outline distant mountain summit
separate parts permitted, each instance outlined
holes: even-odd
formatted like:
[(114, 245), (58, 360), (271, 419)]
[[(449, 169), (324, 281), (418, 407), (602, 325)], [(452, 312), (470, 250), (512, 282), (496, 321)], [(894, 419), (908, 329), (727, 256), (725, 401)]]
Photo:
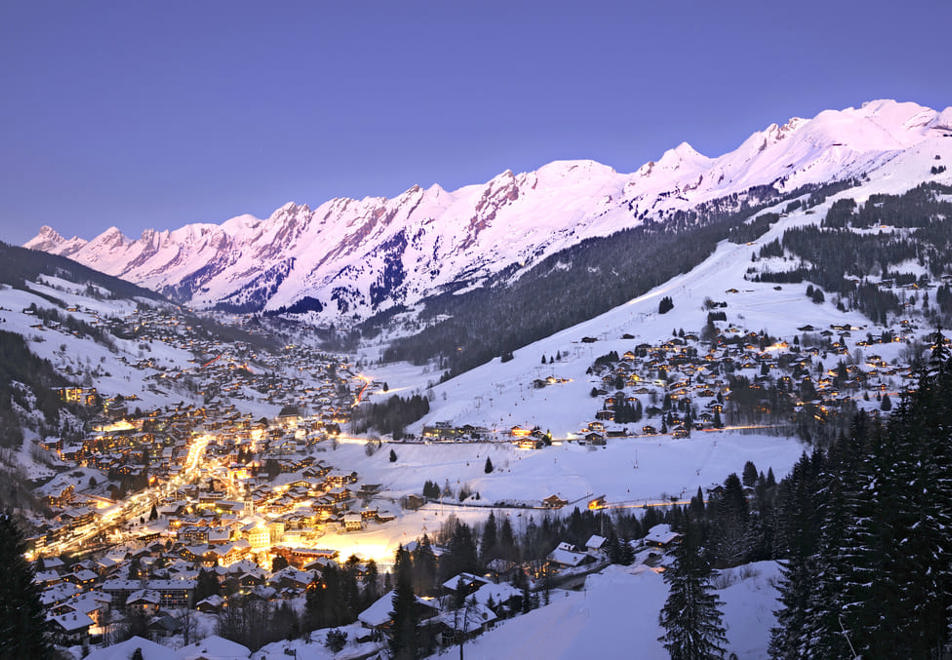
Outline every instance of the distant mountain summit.
[(706, 157), (685, 142), (627, 175), (590, 160), (552, 162), (535, 171), (515, 174), (507, 170), (485, 183), (448, 191), (435, 184), (426, 190), (416, 185), (395, 198), (332, 199), (314, 209), (288, 202), (265, 220), (245, 214), (217, 224), (195, 223), (170, 231), (146, 230), (137, 240), (126, 237), (114, 226), (88, 242), (78, 237), (67, 239), (46, 226), (25, 247), (66, 256), (88, 266), (157, 291), (192, 306), (247, 312), (266, 310), (308, 313), (314, 321), (359, 320), (398, 305), (410, 306), (432, 295), (479, 286), (500, 272), (514, 278), (539, 261), (586, 238), (606, 235), (650, 221), (663, 222), (671, 213), (768, 185), (782, 193), (801, 186), (857, 177), (875, 177), (882, 167), (900, 156), (929, 160), (931, 141), (952, 139), (952, 107), (940, 112), (912, 103), (881, 100), (839, 111), (827, 110), (810, 119), (793, 118), (782, 126), (773, 124), (747, 138), (737, 149), (716, 158)]

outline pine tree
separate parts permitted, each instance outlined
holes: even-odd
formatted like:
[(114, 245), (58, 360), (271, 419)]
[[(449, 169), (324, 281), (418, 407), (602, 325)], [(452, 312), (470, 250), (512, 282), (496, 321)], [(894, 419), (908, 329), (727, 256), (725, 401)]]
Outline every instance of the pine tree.
[(220, 595), (221, 591), (221, 587), (216, 572), (202, 568), (199, 572), (195, 591), (195, 601), (197, 602), (206, 598), (212, 595)]
[(663, 574), (665, 583), (669, 586), (669, 594), (660, 616), (660, 623), (666, 631), (659, 639), (668, 651), (672, 660), (700, 660), (722, 658), (725, 652), (724, 646), (726, 639), (719, 608), (722, 604), (711, 583), (712, 571), (710, 566), (699, 554), (696, 532), (689, 523), (685, 528), (682, 543), (676, 548), (674, 564)]
[(516, 547), (511, 522), (509, 516), (505, 516), (501, 525), (499, 533), (499, 545), (502, 558), (512, 561), (518, 560), (518, 551)]
[(439, 564), (439, 571), (441, 582), (451, 578), (462, 572), (477, 573), (479, 566), (476, 544), (470, 527), (466, 523), (457, 522), (452, 535), (447, 546), (446, 552), (441, 557)]
[(497, 529), (494, 512), (491, 510), (484, 528), (481, 546), (481, 553), (483, 564), (495, 558), (498, 544)]
[(492, 473), (494, 469), (493, 464), (489, 456), (488, 458), (488, 455), (484, 466), (484, 472), (487, 474)]
[(413, 660), (419, 656), (419, 638), (417, 629), (418, 617), (416, 605), (416, 597), (413, 591), (412, 583), (413, 579), (410, 555), (401, 544), (397, 550), (394, 570), (396, 583), (392, 601), (393, 609), (390, 614), (393, 621), (391, 638), (389, 644), (392, 658), (399, 660)]
[(839, 439), (830, 449), (826, 473), (823, 477), (824, 484), (820, 493), (822, 524), (811, 577), (812, 583), (805, 607), (804, 640), (808, 640), (808, 647), (802, 657), (824, 658), (849, 657), (854, 653), (850, 648), (851, 641), (843, 633), (841, 617), (845, 604), (842, 587), (850, 573), (843, 547), (847, 531), (855, 516), (855, 492), (853, 442), (844, 437)]
[(0, 582), (0, 655), (11, 658), (48, 658), (52, 653), (52, 648), (47, 638), (47, 625), (37, 586), (33, 581), (34, 573), (33, 569), (23, 556), (26, 549), (25, 539), (18, 525), (9, 512), (0, 514), (0, 565), (4, 566), (4, 578)]
[(724, 482), (724, 489), (713, 506), (716, 522), (716, 529), (717, 553), (721, 560), (731, 565), (735, 565), (744, 560), (750, 548), (748, 535), (749, 515), (748, 506), (741, 482), (736, 473), (731, 473)]
[(747, 461), (744, 466), (743, 471), (742, 482), (745, 487), (753, 487), (756, 482), (758, 474), (755, 464), (751, 461)]
[(787, 559), (781, 565), (780, 602), (782, 607), (776, 612), (778, 625), (772, 630), (769, 651), (772, 658), (792, 659), (802, 657), (808, 648), (804, 643), (811, 587), (815, 575), (813, 557), (816, 550), (816, 538), (818, 534), (818, 523), (814, 497), (816, 490), (816, 476), (814, 471), (819, 462), (816, 451), (813, 457), (803, 453), (790, 475), (780, 483), (776, 516), (778, 522), (775, 532), (775, 545)]
[(422, 595), (431, 595), (435, 593), (437, 577), (437, 561), (427, 534), (424, 534), (412, 554), (413, 585), (415, 592)]
[(369, 559), (367, 563), (363, 578), (363, 587), (362, 597), (363, 605), (361, 609), (365, 609), (378, 600), (380, 596), (378, 583), (379, 575), (378, 567), (373, 559)]
[(624, 540), (620, 540), (620, 548), (621, 550), (620, 563), (625, 566), (629, 566), (633, 564), (635, 559), (635, 553), (630, 542)]

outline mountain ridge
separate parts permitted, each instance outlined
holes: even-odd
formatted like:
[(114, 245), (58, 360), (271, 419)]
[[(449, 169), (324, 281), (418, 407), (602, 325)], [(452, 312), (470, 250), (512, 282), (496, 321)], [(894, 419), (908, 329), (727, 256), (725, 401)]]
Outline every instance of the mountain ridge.
[(952, 107), (939, 112), (913, 103), (882, 100), (843, 110), (825, 110), (812, 119), (795, 118), (752, 133), (737, 149), (711, 159), (684, 142), (627, 175), (594, 160), (554, 161), (530, 172), (504, 171), (488, 181), (448, 191), (435, 184), (426, 189), (415, 185), (395, 197), (333, 198), (314, 208), (289, 202), (263, 220), (244, 214), (219, 223), (193, 223), (171, 230), (146, 229), (138, 239), (127, 238), (115, 226), (89, 241), (75, 237), (68, 239), (46, 226), (24, 246), (65, 256), (200, 308), (216, 307), (243, 312), (282, 310), (308, 299), (311, 321), (359, 320), (396, 306), (411, 306), (428, 297), (453, 288), (477, 286), (505, 269), (515, 268), (517, 275), (546, 257), (589, 237), (605, 236), (756, 186), (769, 185), (783, 193), (805, 184), (869, 175), (904, 151), (952, 131)]

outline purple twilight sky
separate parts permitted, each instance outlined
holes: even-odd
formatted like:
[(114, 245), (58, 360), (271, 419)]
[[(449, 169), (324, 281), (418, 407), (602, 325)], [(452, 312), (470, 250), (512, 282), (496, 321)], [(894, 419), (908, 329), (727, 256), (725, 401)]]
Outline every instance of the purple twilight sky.
[(888, 97), (941, 108), (952, 104), (948, 29), (952, 22), (952, 2), (875, 2), (490, 2), (57, 2), (13, 0), (0, 5), (0, 240), (21, 244), (47, 223), (66, 235), (94, 236), (112, 224), (135, 237), (146, 227), (173, 228), (194, 221), (219, 222), (246, 211), (261, 217), (290, 200), (315, 205), (335, 196), (395, 195), (414, 184), (439, 183), (447, 189), (487, 180), (504, 169), (529, 170), (555, 159), (591, 158), (628, 172), (685, 139), (706, 155), (722, 154), (771, 122)]

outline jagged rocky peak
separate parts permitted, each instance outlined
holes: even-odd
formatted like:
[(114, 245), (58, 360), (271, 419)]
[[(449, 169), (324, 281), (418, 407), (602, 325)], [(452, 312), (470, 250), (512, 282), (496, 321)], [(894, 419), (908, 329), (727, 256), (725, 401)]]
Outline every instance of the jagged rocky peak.
[[(874, 101), (857, 108), (821, 112), (811, 119), (793, 118), (752, 133), (734, 150), (714, 158), (703, 155), (685, 141), (629, 174), (591, 160), (556, 160), (532, 171), (515, 174), (508, 169), (485, 181), (448, 191), (436, 184), (424, 189), (415, 184), (395, 197), (333, 198), (313, 208), (289, 201), (263, 220), (249, 215), (236, 216), (219, 225), (194, 223), (172, 231), (144, 232), (138, 240), (127, 239), (114, 227), (87, 244), (83, 239), (66, 240), (46, 226), (26, 246), (70, 256), (83, 264), (157, 290), (178, 286), (193, 305), (206, 308), (223, 301), (254, 300), (265, 309), (281, 309), (305, 298), (320, 302), (323, 320), (334, 322), (337, 311), (358, 318), (393, 304), (411, 305), (464, 279), (472, 286), (517, 264), (521, 272), (556, 252), (588, 238), (606, 235), (723, 197), (742, 194), (753, 187), (777, 184), (785, 189), (865, 174), (873, 178), (906, 150), (904, 157), (952, 152), (952, 141), (942, 137), (952, 131), (952, 107), (940, 112), (912, 103)], [(931, 139), (928, 149), (911, 148)], [(908, 171), (930, 172), (917, 164)]]
[(58, 246), (65, 241), (64, 237), (48, 225), (43, 225), (36, 236), (26, 243), (24, 247), (37, 250), (48, 251)]

